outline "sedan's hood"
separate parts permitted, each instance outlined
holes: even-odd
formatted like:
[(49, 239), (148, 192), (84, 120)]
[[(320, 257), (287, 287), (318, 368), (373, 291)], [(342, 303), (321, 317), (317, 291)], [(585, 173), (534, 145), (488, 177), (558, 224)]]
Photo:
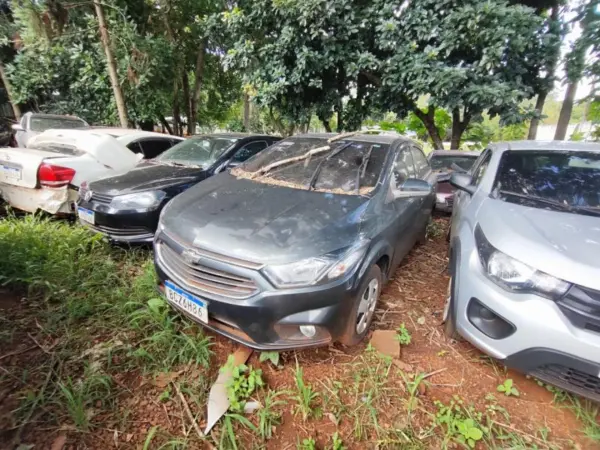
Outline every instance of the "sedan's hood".
[(203, 169), (186, 167), (180, 167), (161, 165), (153, 163), (143, 162), (139, 166), (124, 174), (108, 178), (103, 179), (90, 183), (89, 189), (107, 195), (120, 195), (142, 191), (163, 189), (172, 186), (189, 182), (198, 179)]
[(494, 199), (486, 199), (478, 214), (482, 230), (492, 245), (503, 252), (537, 269), (559, 278), (594, 289), (600, 290), (600, 217), (595, 217), (529, 207)]
[(264, 184), (243, 179), (237, 179), (229, 174), (223, 173), (195, 186), (174, 199), (165, 210), (163, 221), (166, 232), (198, 247), (234, 257), (251, 261), (277, 264), (296, 261), (309, 257), (318, 256), (353, 244), (358, 236), (368, 199), (356, 196), (314, 192)]

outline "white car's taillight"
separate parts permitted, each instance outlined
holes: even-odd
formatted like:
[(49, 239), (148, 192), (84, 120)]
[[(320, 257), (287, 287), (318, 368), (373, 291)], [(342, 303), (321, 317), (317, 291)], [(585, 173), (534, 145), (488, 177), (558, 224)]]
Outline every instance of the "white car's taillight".
[(41, 187), (60, 187), (67, 186), (73, 179), (75, 175), (75, 169), (64, 167), (47, 163), (42, 163), (38, 170), (38, 177)]

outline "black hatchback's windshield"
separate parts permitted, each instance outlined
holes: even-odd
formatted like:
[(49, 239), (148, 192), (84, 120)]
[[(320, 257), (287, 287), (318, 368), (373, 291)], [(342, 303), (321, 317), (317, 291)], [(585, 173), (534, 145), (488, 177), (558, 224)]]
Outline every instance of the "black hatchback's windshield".
[(446, 170), (454, 170), (452, 166), (455, 164), (462, 169), (468, 172), (477, 158), (477, 155), (471, 156), (449, 155), (433, 155), (430, 160), (430, 164), (433, 171)]
[(218, 160), (221, 155), (237, 142), (238, 138), (206, 136), (201, 137), (193, 137), (179, 143), (163, 153), (153, 160), (160, 163), (184, 165), (189, 166), (196, 166), (209, 167)]
[[(363, 194), (370, 192), (376, 185), (381, 172), (389, 145), (357, 141), (351, 139), (341, 140), (329, 144), (325, 139), (305, 138), (288, 138), (260, 153), (232, 173), (239, 176), (246, 174), (256, 181), (302, 189), (313, 189), (319, 191), (329, 191), (337, 193), (355, 194), (359, 192)], [(331, 147), (310, 156), (306, 155), (309, 151), (322, 148), (327, 145)]]
[(600, 153), (581, 151), (508, 151), (503, 154), (494, 188), (493, 195), (503, 200), (541, 208), (548, 208), (562, 211), (593, 215), (600, 214)]

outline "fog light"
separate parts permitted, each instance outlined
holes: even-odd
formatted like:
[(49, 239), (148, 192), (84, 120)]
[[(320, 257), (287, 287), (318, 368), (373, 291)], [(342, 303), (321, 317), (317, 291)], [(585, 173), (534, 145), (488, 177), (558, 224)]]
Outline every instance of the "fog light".
[(299, 327), (301, 333), (308, 338), (313, 338), (316, 334), (316, 330), (315, 326), (311, 325), (304, 325)]

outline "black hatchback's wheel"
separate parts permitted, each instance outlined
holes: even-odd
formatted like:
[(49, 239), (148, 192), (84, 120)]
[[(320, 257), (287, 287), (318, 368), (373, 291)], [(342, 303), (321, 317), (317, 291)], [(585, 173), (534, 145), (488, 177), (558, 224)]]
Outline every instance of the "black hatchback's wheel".
[(348, 346), (352, 346), (361, 342), (367, 333), (373, 318), (382, 287), (382, 275), (381, 270), (378, 265), (373, 265), (364, 279), (358, 292), (360, 292), (355, 299), (352, 308), (344, 333), (340, 339), (341, 343)]

